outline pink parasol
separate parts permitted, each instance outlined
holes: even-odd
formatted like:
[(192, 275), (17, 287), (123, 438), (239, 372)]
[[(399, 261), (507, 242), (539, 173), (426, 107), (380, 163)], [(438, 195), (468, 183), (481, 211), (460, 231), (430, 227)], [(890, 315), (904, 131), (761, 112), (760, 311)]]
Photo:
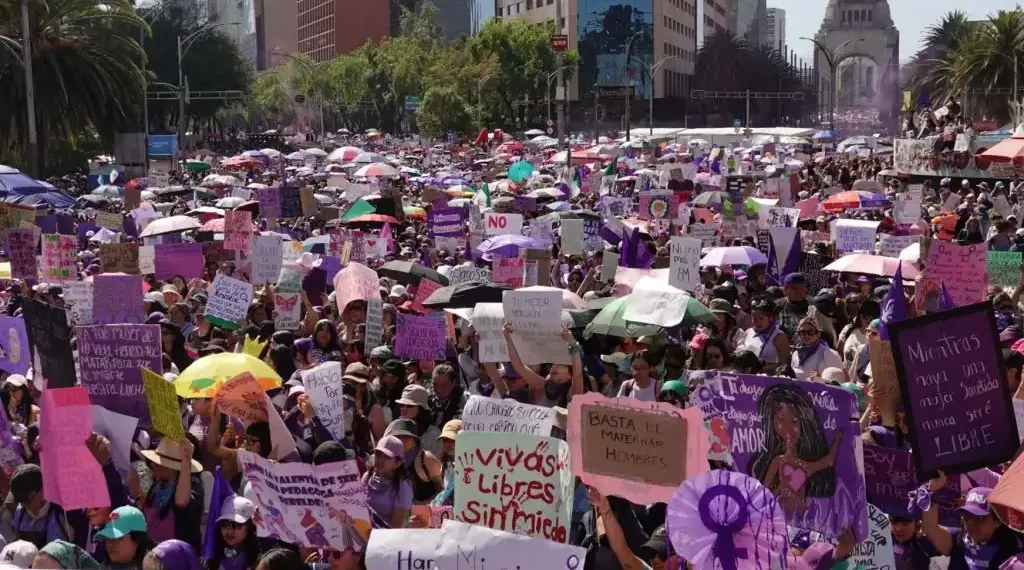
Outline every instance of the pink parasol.
[(902, 277), (906, 280), (914, 280), (919, 274), (917, 267), (910, 263), (897, 258), (866, 254), (851, 254), (840, 258), (823, 268), (824, 271), (859, 273), (887, 277), (893, 277), (902, 261)]

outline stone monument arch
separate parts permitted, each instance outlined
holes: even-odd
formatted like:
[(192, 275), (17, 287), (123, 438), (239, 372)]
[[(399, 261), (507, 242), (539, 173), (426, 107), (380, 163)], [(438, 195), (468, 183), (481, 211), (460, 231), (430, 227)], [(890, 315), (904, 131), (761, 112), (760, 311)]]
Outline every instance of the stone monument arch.
[[(814, 65), (817, 84), (819, 116), (822, 122), (831, 122), (842, 136), (857, 134), (873, 134), (869, 132), (849, 132), (855, 129), (875, 130), (889, 129), (891, 134), (897, 132), (899, 115), (899, 32), (892, 21), (888, 0), (829, 0), (824, 19), (814, 39)], [(848, 89), (843, 89), (844, 96), (840, 97), (839, 88), (845, 77), (849, 82), (851, 63), (857, 63), (852, 89), (855, 95), (850, 95)]]

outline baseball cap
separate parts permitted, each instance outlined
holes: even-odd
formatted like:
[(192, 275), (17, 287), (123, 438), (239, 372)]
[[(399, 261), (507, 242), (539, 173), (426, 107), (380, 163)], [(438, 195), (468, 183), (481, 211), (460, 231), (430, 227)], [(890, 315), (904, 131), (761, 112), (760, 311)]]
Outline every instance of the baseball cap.
[(992, 488), (982, 487), (975, 487), (968, 492), (963, 506), (957, 509), (958, 513), (979, 516), (984, 516), (989, 514), (988, 498), (992, 491)]
[(166, 303), (163, 294), (159, 292), (155, 291), (151, 291), (144, 296), (143, 300), (144, 302), (157, 303), (162, 307), (166, 308)]
[(6, 545), (0, 553), (0, 563), (5, 564), (10, 564), (18, 568), (30, 568), (36, 555), (38, 554), (38, 549), (33, 543), (23, 540), (18, 540)]
[(625, 353), (620, 352), (616, 352), (611, 354), (601, 356), (601, 360), (606, 363), (615, 365), (620, 368), (627, 357)]
[(14, 387), (23, 387), (27, 385), (27, 381), (26, 377), (20, 374), (13, 374), (7, 378), (5, 382), (6, 385)]
[(459, 433), (462, 429), (463, 425), (462, 421), (458, 419), (453, 419), (444, 424), (439, 439), (449, 439), (454, 441)]
[(404, 457), (404, 445), (395, 435), (387, 435), (379, 440), (375, 448), (375, 451), (379, 451), (392, 459)]
[(802, 273), (790, 273), (785, 277), (784, 281), (784, 285), (806, 285), (806, 280)]
[(223, 501), (220, 515), (217, 519), (217, 522), (226, 521), (242, 524), (251, 520), (255, 512), (255, 505), (247, 498), (236, 495), (231, 495)]
[(146, 519), (142, 512), (137, 508), (130, 506), (123, 506), (112, 511), (105, 526), (96, 535), (106, 539), (118, 539), (128, 535), (132, 532), (147, 532)]

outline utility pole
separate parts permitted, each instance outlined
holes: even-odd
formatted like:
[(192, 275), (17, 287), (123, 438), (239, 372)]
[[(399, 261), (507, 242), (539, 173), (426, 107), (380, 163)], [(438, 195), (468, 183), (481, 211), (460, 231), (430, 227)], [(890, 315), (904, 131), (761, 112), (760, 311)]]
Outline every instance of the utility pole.
[[(565, 108), (565, 104), (568, 100), (568, 96), (566, 92), (564, 69), (564, 52), (560, 50), (556, 53), (557, 78), (556, 99), (562, 99), (558, 101), (557, 114), (557, 119), (558, 139), (559, 147), (566, 146), (567, 153), (571, 154), (569, 148), (565, 130), (566, 125)], [(562, 19), (563, 9), (562, 0), (556, 0), (556, 6), (555, 27), (559, 35), (565, 34), (562, 25)]]
[(635, 39), (645, 32), (639, 31), (631, 36), (625, 47), (625, 53), (624, 68), (626, 83), (624, 87), (625, 111), (624, 115), (626, 136), (626, 141), (629, 142), (631, 138), (631, 133), (630, 112), (632, 97), (631, 83), (628, 72), (630, 59), (630, 53), (632, 44)]
[(32, 38), (28, 4), (28, 0), (21, 0), (20, 4), (23, 48), (22, 56), (25, 79), (28, 146), (27, 162), (30, 176), (35, 177), (40, 176), (35, 103), (34, 76), (33, 70), (31, 42)]

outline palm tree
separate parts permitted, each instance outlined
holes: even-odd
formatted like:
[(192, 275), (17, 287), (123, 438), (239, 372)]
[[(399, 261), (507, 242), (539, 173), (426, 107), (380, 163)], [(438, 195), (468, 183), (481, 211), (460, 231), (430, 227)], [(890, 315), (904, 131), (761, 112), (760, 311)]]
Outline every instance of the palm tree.
[(937, 66), (941, 66), (960, 45), (962, 41), (971, 39), (971, 31), (977, 24), (970, 21), (966, 13), (959, 11), (953, 11), (944, 15), (942, 19), (926, 29), (921, 48), (914, 57), (910, 65), (910, 84), (915, 91), (929, 95), (942, 88), (949, 74), (948, 68), (940, 73), (934, 73)]
[[(130, 120), (137, 121), (144, 83), (142, 68), (144, 54), (138, 40), (140, 30), (149, 31), (146, 22), (138, 16), (129, 0), (28, 0), (37, 122), (42, 165), (47, 140), (76, 140), (91, 126), (107, 137)], [(0, 2), (0, 40), (8, 49), (0, 49), (0, 109), (9, 110), (0, 117), (0, 149), (18, 151), (18, 145), (26, 142), (25, 77), (21, 61), (21, 22), (18, 1)]]

